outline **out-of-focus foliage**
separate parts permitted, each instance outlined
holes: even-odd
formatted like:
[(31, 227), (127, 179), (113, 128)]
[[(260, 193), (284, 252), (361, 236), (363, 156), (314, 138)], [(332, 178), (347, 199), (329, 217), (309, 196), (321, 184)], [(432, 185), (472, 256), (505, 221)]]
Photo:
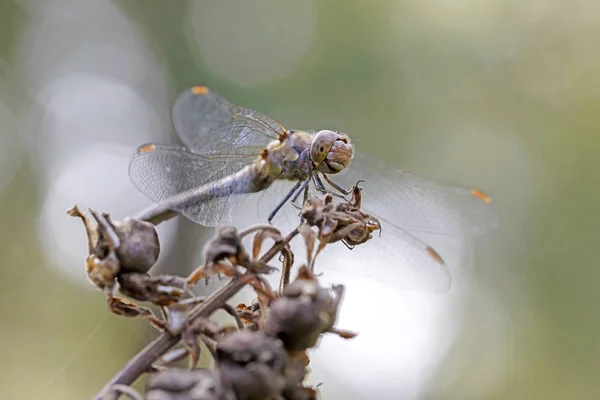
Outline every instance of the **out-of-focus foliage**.
[[(595, 306), (600, 300), (597, 242), (600, 169), (599, 161), (600, 57), (600, 4), (590, 1), (413, 0), (368, 2), (188, 1), (100, 2), (65, 0), (6, 1), (0, 3), (0, 364), (0, 393), (2, 398), (82, 399), (91, 397), (128, 358), (155, 335), (145, 323), (108, 315), (102, 296), (84, 280), (85, 239), (81, 227), (63, 212), (74, 203), (127, 216), (149, 203), (127, 180), (127, 160), (137, 145), (147, 141), (174, 142), (169, 119), (170, 104), (181, 89), (200, 82), (207, 83), (234, 102), (264, 112), (291, 127), (340, 129), (355, 138), (357, 148), (421, 173), (445, 180), (478, 186), (489, 192), (503, 215), (500, 231), (477, 241), (468, 274), (455, 267), (456, 285), (462, 293), (446, 308), (436, 335), (455, 337), (448, 351), (421, 371), (400, 371), (372, 385), (381, 388), (378, 398), (412, 398), (418, 394), (395, 386), (416, 378), (421, 398), (466, 399), (592, 398), (600, 394), (600, 381), (595, 378), (600, 367), (600, 318)], [(198, 261), (202, 228), (183, 222), (160, 230), (167, 253), (159, 268), (192, 269)], [(355, 378), (332, 368), (316, 378), (325, 383), (326, 398), (363, 398), (359, 391), (343, 392)], [(373, 376), (388, 376), (382, 368)]]

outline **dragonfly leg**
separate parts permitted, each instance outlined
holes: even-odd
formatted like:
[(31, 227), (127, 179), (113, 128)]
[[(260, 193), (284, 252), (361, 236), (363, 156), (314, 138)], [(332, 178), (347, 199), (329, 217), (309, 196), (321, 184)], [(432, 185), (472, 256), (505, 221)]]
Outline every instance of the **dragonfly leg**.
[(306, 203), (308, 199), (309, 194), (309, 190), (308, 185), (307, 185), (304, 190), (303, 200), (303, 204), (307, 204)]
[(290, 191), (288, 192), (284, 198), (276, 207), (270, 214), (268, 218), (268, 222), (270, 223), (277, 213), (283, 206), (294, 194), (303, 184), (303, 182), (302, 181), (298, 181)]
[(311, 178), (307, 178), (302, 184), (299, 188), (292, 200), (292, 204), (297, 208), (300, 209), (303, 207), (297, 204), (296, 203), (296, 202), (300, 194), (304, 192), (304, 203), (305, 203), (308, 196), (308, 185), (310, 181)]
[[(329, 193), (330, 194), (332, 195), (343, 199), (346, 200), (346, 199), (342, 194), (331, 191), (326, 188), (320, 178), (317, 174), (314, 174), (313, 177), (316, 189), (325, 194)], [(339, 186), (334, 186), (332, 185), (335, 189), (340, 191), (342, 193), (347, 194), (352, 192), (345, 193), (344, 189)], [(326, 174), (324, 174), (326, 180), (330, 183), (331, 183), (328, 179)]]
[(323, 174), (324, 177), (327, 182), (334, 188), (345, 195), (351, 194), (353, 192), (354, 186), (352, 189), (348, 190), (347, 190), (340, 185), (333, 181), (327, 174)]
[(312, 176), (312, 178), (316, 189), (320, 191), (320, 192), (324, 194), (329, 193), (323, 184), (323, 183), (320, 179), (316, 173)]

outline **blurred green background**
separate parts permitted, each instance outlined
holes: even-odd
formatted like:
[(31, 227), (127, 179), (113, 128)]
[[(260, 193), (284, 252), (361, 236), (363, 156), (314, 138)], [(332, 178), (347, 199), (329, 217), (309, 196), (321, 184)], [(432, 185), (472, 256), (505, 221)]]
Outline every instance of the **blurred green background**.
[[(293, 128), (337, 128), (356, 139), (357, 147), (406, 168), (438, 179), (481, 187), (492, 195), (502, 215), (501, 230), (476, 242), (472, 282), (455, 312), (462, 321), (453, 345), (421, 389), (422, 399), (582, 399), (600, 396), (600, 330), (597, 245), (600, 196), (600, 117), (600, 3), (589, 1), (432, 0), (364, 1), (129, 1), (103, 2), (64, 0), (0, 1), (0, 398), (82, 399), (91, 397), (154, 333), (145, 323), (109, 315), (102, 295), (84, 281), (85, 242), (81, 225), (63, 214), (74, 202), (127, 216), (148, 203), (127, 181), (127, 159), (137, 145), (147, 141), (173, 142), (168, 109), (178, 92), (195, 83), (207, 83), (235, 103), (257, 109)], [(170, 233), (185, 250), (170, 250), (163, 264), (188, 269), (197, 261), (202, 228), (182, 221)], [(400, 392), (379, 398), (413, 398)]]

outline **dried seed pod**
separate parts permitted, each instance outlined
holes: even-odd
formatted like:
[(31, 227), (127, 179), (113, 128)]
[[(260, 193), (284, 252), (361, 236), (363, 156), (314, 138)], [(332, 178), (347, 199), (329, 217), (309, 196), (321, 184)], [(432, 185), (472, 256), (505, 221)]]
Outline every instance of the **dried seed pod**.
[(121, 241), (120, 246), (116, 248), (116, 253), (121, 263), (121, 267), (129, 271), (142, 272), (146, 272), (157, 262), (160, 252), (160, 245), (158, 235), (155, 226), (150, 223), (130, 218), (127, 218), (113, 223), (114, 229)]
[(338, 285), (332, 289), (326, 289), (319, 286), (318, 282), (306, 267), (302, 267), (298, 278), (285, 289), (281, 297), (274, 299), (269, 306), (263, 328), (264, 332), (280, 339), (289, 352), (305, 350), (314, 346), (321, 334), (331, 330), (336, 320), (338, 308), (344, 288)]
[(288, 358), (280, 341), (259, 331), (242, 330), (229, 334), (217, 343), (217, 365), (225, 384), (233, 388), (238, 400), (261, 400), (272, 399), (282, 391), (286, 383), (285, 370)]
[(229, 260), (232, 264), (247, 265), (249, 258), (243, 247), (241, 239), (236, 228), (227, 226), (218, 229), (216, 237), (207, 242), (204, 248), (205, 264), (213, 263), (216, 264), (224, 260)]
[(222, 383), (218, 370), (212, 370), (202, 369), (196, 370), (171, 369), (151, 375), (146, 383), (146, 400), (236, 400), (234, 393), (230, 388), (225, 387)]
[[(361, 210), (361, 188), (356, 184), (353, 189), (352, 201), (334, 203), (332, 195), (328, 194), (318, 198), (310, 198), (305, 202), (302, 213), (303, 226), (300, 230), (307, 246), (309, 265), (313, 265), (318, 254), (327, 244), (341, 241), (349, 247), (365, 243), (372, 238), (372, 232), (381, 231), (381, 225), (377, 218), (370, 214)], [(312, 252), (314, 242), (318, 237), (319, 244), (313, 257)], [(313, 226), (317, 228), (317, 235), (312, 230)]]
[(101, 290), (113, 290), (115, 279), (122, 271), (145, 273), (153, 266), (159, 257), (160, 247), (158, 236), (154, 225), (146, 222), (128, 218), (121, 221), (113, 222), (108, 214), (101, 214), (91, 209), (89, 210), (97, 224), (93, 224), (87, 216), (76, 205), (66, 211), (69, 215), (80, 218), (84, 224), (88, 238), (88, 256), (86, 260), (86, 271), (91, 282)]

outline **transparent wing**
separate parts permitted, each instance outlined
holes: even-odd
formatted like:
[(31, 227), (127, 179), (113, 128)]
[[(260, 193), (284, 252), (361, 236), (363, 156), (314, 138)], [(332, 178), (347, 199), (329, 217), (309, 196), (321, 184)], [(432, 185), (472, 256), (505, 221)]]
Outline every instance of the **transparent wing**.
[[(178, 146), (151, 144), (147, 144), (139, 147), (132, 157), (129, 168), (130, 179), (139, 190), (155, 202), (169, 205), (169, 208), (181, 213), (188, 218), (206, 226), (213, 226), (230, 223), (234, 212), (238, 209), (246, 196), (242, 194), (228, 195), (219, 186), (223, 178), (234, 174), (253, 161), (262, 149), (257, 149), (253, 154), (249, 147), (244, 148), (243, 154), (239, 148), (218, 154), (200, 155)], [(243, 192), (252, 186), (252, 176), (238, 177), (235, 183), (238, 192)], [(204, 197), (201, 202), (197, 200), (199, 190), (212, 193), (209, 198)]]
[(328, 245), (316, 261), (316, 272), (325, 272), (329, 269), (360, 277), (365, 277), (401, 289), (443, 293), (449, 290), (451, 282), (451, 277), (447, 266), (440, 255), (432, 248), (425, 243), (410, 234), (382, 221), (382, 229), (381, 236), (375, 234), (373, 238), (367, 242), (349, 249), (342, 243), (336, 243)]
[(500, 222), (497, 210), (491, 203), (491, 198), (478, 190), (440, 182), (411, 173), (387, 164), (367, 155), (358, 153), (353, 159), (348, 168), (337, 175), (331, 176), (332, 180), (348, 189), (360, 179), (364, 179), (363, 188), (363, 209), (385, 220), (399, 228), (408, 231), (455, 235), (476, 235), (485, 233), (496, 228)]
[(198, 85), (184, 91), (175, 100), (172, 110), (172, 121), (178, 136), (187, 147), (194, 152), (203, 154), (210, 153), (219, 153), (231, 148), (264, 147), (270, 142), (276, 139), (286, 131), (280, 124), (259, 112), (234, 105), (223, 97), (206, 86)]
[[(327, 269), (336, 270), (353, 276), (364, 277), (402, 289), (432, 292), (445, 292), (449, 289), (451, 280), (449, 271), (441, 256), (426, 243), (390, 223), (386, 219), (380, 218), (382, 226), (381, 236), (376, 232), (371, 240), (355, 247), (351, 250), (341, 242), (329, 244), (317, 258), (316, 273), (327, 273)], [(284, 197), (293, 185), (289, 182), (279, 181), (266, 191), (257, 195), (253, 209), (257, 210), (257, 215), (244, 214), (245, 221), (238, 221), (243, 225), (258, 218), (258, 221), (266, 221), (267, 215)], [(300, 211), (288, 202), (281, 209), (272, 223), (283, 232), (289, 232), (300, 223)], [(305, 249), (297, 244), (294, 250), (297, 257), (304, 257)], [(311, 183), (309, 187), (311, 196), (322, 196)], [(363, 200), (367, 196), (363, 189)], [(298, 203), (303, 202), (301, 197)]]
[[(172, 120), (178, 135), (189, 150), (174, 146), (151, 144), (140, 146), (132, 158), (130, 165), (130, 178), (137, 188), (157, 203), (165, 204), (192, 220), (206, 226), (213, 226), (230, 223), (234, 214), (246, 197), (240, 194), (228, 195), (221, 189), (222, 179), (238, 172), (245, 166), (255, 161), (267, 145), (286, 131), (281, 125), (261, 113), (234, 105), (205, 86), (196, 86), (182, 92), (175, 101), (172, 111)], [(238, 192), (243, 192), (252, 186), (252, 175), (241, 178), (236, 176), (235, 183)], [(201, 191), (214, 193), (210, 200), (198, 195)]]

